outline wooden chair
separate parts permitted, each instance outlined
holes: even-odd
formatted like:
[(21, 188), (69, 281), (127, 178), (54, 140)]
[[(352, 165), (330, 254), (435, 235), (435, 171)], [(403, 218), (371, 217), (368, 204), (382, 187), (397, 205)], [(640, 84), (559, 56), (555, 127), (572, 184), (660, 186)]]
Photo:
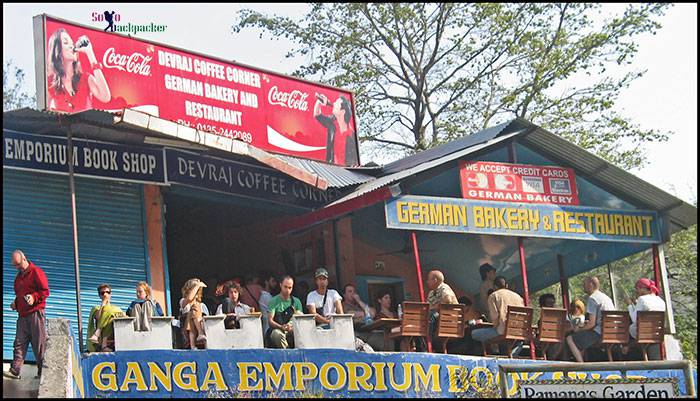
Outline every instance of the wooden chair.
[(549, 345), (556, 343), (563, 343), (565, 338), (567, 321), (567, 311), (564, 309), (542, 307), (541, 310), (541, 314), (538, 329), (538, 334), (537, 338), (542, 347), (542, 356), (544, 360), (547, 360), (547, 356), (546, 352)]
[(400, 339), (401, 343), (401, 351), (405, 352), (410, 351), (410, 343), (413, 337), (425, 337), (428, 342), (429, 328), (429, 304), (427, 303), (404, 301), (402, 305), (403, 314), (402, 318), (401, 325), (396, 328), (396, 331), (392, 330), (389, 335), (389, 338)]
[(653, 344), (658, 344), (661, 348), (663, 345), (665, 330), (665, 311), (639, 311), (637, 314), (637, 329), (636, 342), (640, 347), (645, 361), (648, 361), (647, 348)]
[(630, 321), (628, 311), (602, 311), (601, 330), (601, 337), (600, 344), (603, 345), (606, 349), (609, 361), (612, 363), (613, 359), (611, 350), (614, 345), (618, 344), (623, 345), (628, 343), (629, 339), (629, 331)]
[(440, 339), (443, 347), (443, 353), (447, 353), (447, 344), (450, 339), (455, 338), (463, 338), (465, 333), (466, 306), (462, 304), (439, 304), (439, 316), (437, 324), (436, 337)]
[(482, 343), (483, 355), (488, 356), (487, 350), (492, 345), (507, 342), (507, 355), (510, 356), (515, 342), (522, 341), (525, 343), (529, 343), (532, 337), (532, 330), (533, 308), (529, 307), (509, 306), (507, 311), (506, 324), (504, 335), (500, 335)]

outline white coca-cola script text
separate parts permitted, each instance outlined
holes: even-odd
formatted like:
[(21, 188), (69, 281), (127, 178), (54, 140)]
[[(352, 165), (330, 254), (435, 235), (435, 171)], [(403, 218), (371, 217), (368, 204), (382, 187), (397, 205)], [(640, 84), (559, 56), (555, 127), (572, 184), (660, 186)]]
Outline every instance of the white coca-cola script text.
[(278, 105), (292, 109), (296, 109), (302, 111), (308, 111), (308, 100), (307, 102), (308, 93), (303, 92), (298, 90), (294, 90), (290, 92), (285, 92), (278, 90), (277, 86), (273, 86), (268, 93), (268, 100), (270, 104)]
[(114, 68), (131, 73), (147, 76), (150, 76), (150, 66), (149, 62), (152, 60), (152, 56), (147, 56), (137, 52), (133, 53), (129, 56), (116, 53), (113, 47), (106, 50), (103, 57), (103, 66), (106, 68)]

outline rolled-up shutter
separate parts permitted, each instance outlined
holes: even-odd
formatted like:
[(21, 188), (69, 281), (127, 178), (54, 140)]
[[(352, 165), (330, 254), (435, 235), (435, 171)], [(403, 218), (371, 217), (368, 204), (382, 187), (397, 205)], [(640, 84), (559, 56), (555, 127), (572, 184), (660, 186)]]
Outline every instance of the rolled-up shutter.
[[(22, 249), (28, 258), (45, 271), (49, 282), (50, 291), (46, 311), (47, 318), (61, 317), (70, 319), (76, 336), (78, 332), (77, 327), (76, 295), (70, 201), (68, 180), (66, 176), (3, 169), (3, 309), (3, 360), (12, 359), (12, 346), (15, 334), (17, 314), (8, 310), (14, 296), (13, 284), (16, 271), (10, 260), (13, 249)], [(126, 310), (131, 300), (135, 298), (135, 283), (147, 279), (148, 264), (144, 230), (143, 207), (143, 190), (140, 184), (76, 177), (80, 279), (84, 344), (90, 308), (100, 302), (96, 288), (100, 283), (108, 283), (112, 288), (112, 303)], [(34, 360), (34, 355), (30, 353), (27, 360)]]

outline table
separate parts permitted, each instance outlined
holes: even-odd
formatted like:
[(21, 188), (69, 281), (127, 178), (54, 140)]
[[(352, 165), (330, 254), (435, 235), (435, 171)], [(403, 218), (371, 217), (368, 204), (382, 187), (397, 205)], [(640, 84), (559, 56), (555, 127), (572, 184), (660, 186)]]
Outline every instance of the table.
[(389, 341), (389, 335), (392, 328), (397, 327), (401, 325), (401, 319), (393, 318), (381, 318), (374, 321), (370, 324), (358, 327), (356, 331), (364, 332), (368, 332), (376, 330), (383, 330), (384, 334), (384, 346), (385, 350), (393, 350)]

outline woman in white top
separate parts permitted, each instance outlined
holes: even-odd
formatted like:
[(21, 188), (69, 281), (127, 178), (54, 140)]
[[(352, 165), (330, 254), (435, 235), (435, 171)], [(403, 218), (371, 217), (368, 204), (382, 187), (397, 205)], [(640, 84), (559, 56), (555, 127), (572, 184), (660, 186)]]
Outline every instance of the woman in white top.
[(630, 326), (629, 331), (631, 336), (636, 339), (637, 331), (637, 312), (644, 311), (665, 311), (665, 302), (659, 295), (659, 289), (654, 281), (646, 278), (640, 278), (635, 285), (635, 289), (637, 296), (636, 302), (631, 298), (627, 299), (629, 313), (632, 323)]

